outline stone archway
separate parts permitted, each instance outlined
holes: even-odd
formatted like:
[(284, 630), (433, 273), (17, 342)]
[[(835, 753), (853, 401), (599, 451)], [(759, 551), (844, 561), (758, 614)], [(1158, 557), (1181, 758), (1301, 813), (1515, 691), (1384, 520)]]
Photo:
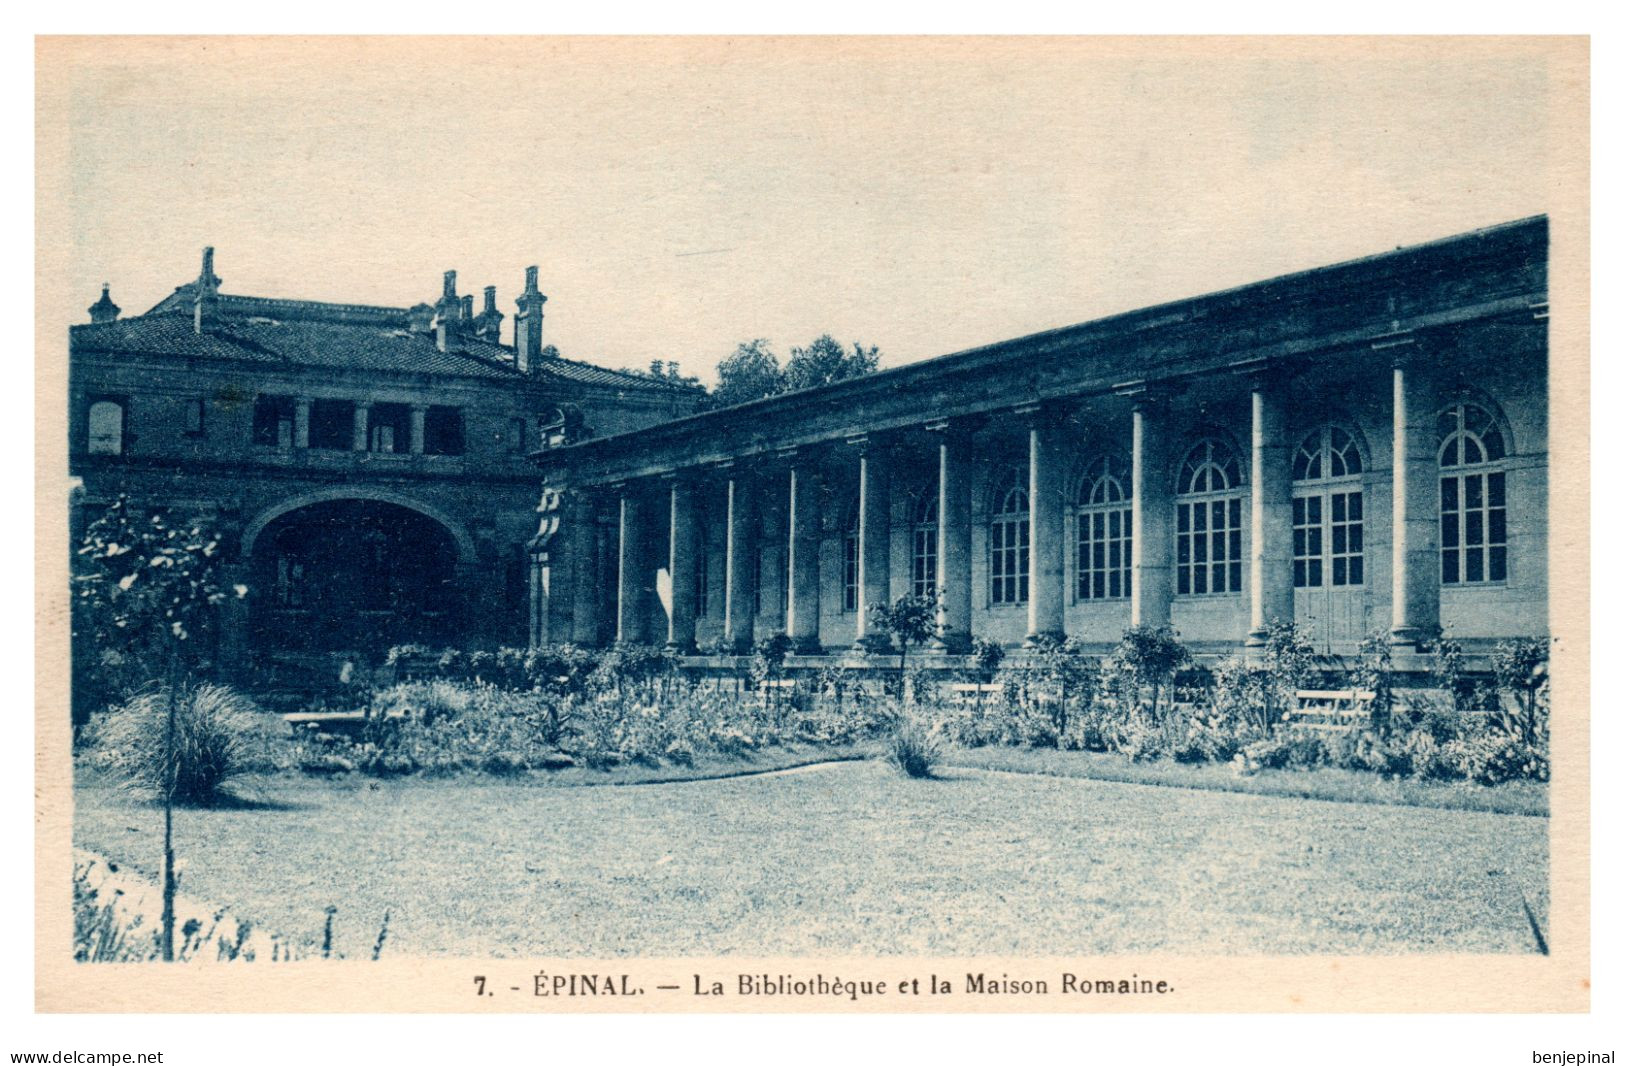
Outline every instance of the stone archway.
[(407, 643), (441, 644), (456, 639), (462, 618), (465, 592), (458, 579), (461, 551), (455, 531), (420, 510), (391, 501), (363, 498), (328, 498), (281, 510), (246, 530), (243, 543), (252, 574), (251, 587), (256, 590), (251, 610), (252, 634), (257, 648), (277, 651), (378, 653), (393, 645)]

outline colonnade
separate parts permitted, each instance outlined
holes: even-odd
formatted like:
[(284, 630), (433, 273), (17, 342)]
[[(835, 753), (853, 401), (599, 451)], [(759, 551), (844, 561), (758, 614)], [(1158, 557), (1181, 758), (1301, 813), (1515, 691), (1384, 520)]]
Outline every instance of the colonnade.
[[(595, 492), (615, 502), (614, 574), (587, 575), (563, 586), (550, 571), (550, 553), (538, 552), (532, 574), (532, 640), (595, 643), (600, 639), (599, 594), (604, 582), (615, 583), (614, 640), (626, 643), (663, 643), (684, 651), (694, 648), (700, 537), (696, 513), (701, 486), (709, 483), (724, 501), (720, 582), (722, 640), (728, 646), (745, 646), (755, 634), (758, 512), (763, 491), (782, 492), (788, 500), (786, 529), (774, 542), (785, 552), (784, 629), (798, 651), (820, 651), (820, 479), (833, 464), (851, 462), (856, 479), (856, 638), (869, 634), (868, 607), (887, 601), (891, 586), (890, 520), (894, 457), (889, 434), (857, 431), (807, 446), (603, 485), (569, 484), (576, 500), (569, 551), (593, 555), (591, 509), (583, 494)], [(939, 650), (964, 651), (974, 634), (972, 588), (972, 465), (977, 436), (994, 419), (1024, 429), (1027, 503), (1026, 641), (1065, 636), (1067, 471), (1066, 402), (1040, 402), (967, 416), (921, 421), (934, 453), (937, 528), (935, 569)], [(1438, 504), (1434, 384), (1406, 335), (1372, 345), (1391, 360), (1393, 395), (1392, 635), (1398, 647), (1412, 647), (1436, 633), (1439, 619)], [(1255, 359), (1232, 367), (1250, 390), (1249, 553), (1246, 563), (1250, 648), (1261, 646), (1271, 621), (1293, 619), (1293, 445), (1288, 429), (1288, 384), (1298, 368)], [(1174, 471), (1181, 439), (1169, 412), (1176, 392), (1200, 386), (1136, 381), (1115, 391), (1132, 401), (1130, 623), (1169, 624), (1176, 581)], [(653, 584), (648, 547), (666, 525), (668, 590), (665, 633), (648, 632)], [(571, 595), (572, 633), (550, 634), (547, 623), (550, 597)]]

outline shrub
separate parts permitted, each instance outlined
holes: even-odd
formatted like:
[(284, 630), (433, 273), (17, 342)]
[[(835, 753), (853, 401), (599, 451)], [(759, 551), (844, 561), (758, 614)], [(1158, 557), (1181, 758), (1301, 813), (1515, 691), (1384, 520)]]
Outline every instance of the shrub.
[(886, 751), (888, 761), (907, 777), (922, 779), (932, 777), (935, 765), (942, 755), (942, 745), (939, 737), (934, 730), (917, 718), (909, 717), (898, 723), (888, 739)]
[(985, 637), (976, 637), (971, 644), (970, 656), (973, 667), (981, 683), (990, 683), (1005, 658), (1005, 649), (999, 642)]
[(174, 748), (171, 753), (166, 742), (170, 695), (167, 689), (149, 689), (102, 715), (91, 727), (90, 748), (95, 763), (126, 778), (133, 785), (163, 793), (171, 789), (176, 802), (204, 806), (214, 801), (227, 781), (262, 765), (271, 738), (268, 723), (248, 697), (227, 686), (203, 683), (176, 691)]
[(1530, 748), (1545, 752), (1549, 741), (1548, 671), (1549, 643), (1546, 639), (1518, 638), (1497, 643), (1492, 654), (1491, 662), (1500, 695), (1497, 719), (1501, 730)]
[(1169, 625), (1154, 626), (1142, 624), (1125, 630), (1120, 643), (1108, 659), (1108, 672), (1117, 675), (1108, 686), (1120, 690), (1135, 702), (1143, 701), (1144, 689), (1150, 689), (1149, 713), (1155, 721), (1160, 715), (1162, 697), (1176, 672), (1190, 661), (1189, 652), (1179, 640), (1177, 632)]
[(875, 603), (868, 607), (868, 620), (874, 635), (886, 637), (888, 645), (894, 638), (901, 654), (900, 673), (906, 671), (906, 661), (910, 647), (923, 644), (937, 634), (936, 618), (939, 599), (938, 594), (902, 596), (891, 604)]
[(1287, 733), (1256, 740), (1244, 746), (1234, 758), (1249, 771), (1260, 769), (1311, 769), (1328, 764), (1331, 760), (1331, 753), (1324, 739), (1316, 734)]

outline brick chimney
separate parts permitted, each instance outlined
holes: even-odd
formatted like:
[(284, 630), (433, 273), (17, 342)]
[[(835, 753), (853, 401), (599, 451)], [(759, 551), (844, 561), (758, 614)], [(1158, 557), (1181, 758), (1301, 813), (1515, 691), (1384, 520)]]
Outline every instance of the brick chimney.
[(99, 324), (115, 321), (122, 310), (111, 300), (109, 295), (110, 283), (104, 283), (99, 301), (88, 308), (92, 323)]
[(496, 286), (485, 286), (484, 291), (484, 307), (474, 321), (476, 337), (492, 343), (499, 343), (501, 325), (504, 315), (496, 307)]
[(409, 329), (413, 332), (420, 333), (427, 333), (432, 331), (435, 311), (432, 305), (422, 302), (408, 309), (407, 313)]
[(213, 262), (214, 250), (212, 246), (203, 248), (202, 262), (194, 299), (194, 331), (199, 334), (203, 333), (206, 325), (211, 323), (218, 315), (218, 291), (221, 279), (213, 273)]
[(435, 306), (436, 322), (436, 343), (439, 350), (445, 351), (454, 346), (461, 335), (461, 323), (463, 303), (456, 293), (456, 271), (452, 270), (444, 272), (442, 296)]
[(539, 370), (542, 359), (543, 305), (547, 299), (538, 289), (538, 267), (533, 265), (526, 268), (524, 291), (517, 300), (518, 311), (515, 317), (515, 364), (517, 369), (524, 373), (534, 373)]

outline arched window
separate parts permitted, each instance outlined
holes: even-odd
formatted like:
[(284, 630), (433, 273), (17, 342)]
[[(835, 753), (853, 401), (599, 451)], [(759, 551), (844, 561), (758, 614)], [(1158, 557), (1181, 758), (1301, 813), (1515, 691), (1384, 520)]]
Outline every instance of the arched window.
[(111, 400), (100, 400), (91, 404), (88, 413), (88, 433), (87, 446), (89, 454), (110, 455), (119, 455), (123, 453), (125, 410), (121, 403)]
[(930, 597), (935, 595), (938, 544), (937, 497), (935, 492), (921, 492), (916, 500), (911, 524), (911, 591), (914, 596)]
[(1242, 501), (1242, 477), (1240, 463), (1231, 447), (1211, 437), (1200, 442), (1188, 452), (1176, 481), (1177, 592), (1182, 595), (1232, 594), (1241, 591), (1242, 557), (1241, 543)]
[(1306, 436), (1294, 456), (1293, 471), (1294, 484), (1293, 513), (1294, 587), (1305, 588), (1360, 586), (1364, 583), (1363, 534), (1363, 459), (1353, 436), (1337, 426), (1326, 426)]
[(842, 546), (842, 611), (848, 613), (857, 612), (859, 604), (859, 546), (858, 509), (854, 507), (843, 537)]
[(1506, 472), (1503, 465), (1507, 453), (1505, 436), (1488, 410), (1472, 404), (1460, 403), (1447, 408), (1438, 418), (1440, 487), (1441, 582), (1450, 585), (1504, 582), (1507, 578)]
[(1128, 464), (1104, 456), (1088, 468), (1076, 495), (1076, 599), (1083, 600), (1126, 598), (1131, 594), (1132, 520), (1131, 496), (1132, 484)]
[(1028, 601), (1030, 534), (1028, 493), (1024, 484), (1013, 478), (997, 498), (989, 529), (990, 567), (990, 602), (995, 605), (1020, 604)]

